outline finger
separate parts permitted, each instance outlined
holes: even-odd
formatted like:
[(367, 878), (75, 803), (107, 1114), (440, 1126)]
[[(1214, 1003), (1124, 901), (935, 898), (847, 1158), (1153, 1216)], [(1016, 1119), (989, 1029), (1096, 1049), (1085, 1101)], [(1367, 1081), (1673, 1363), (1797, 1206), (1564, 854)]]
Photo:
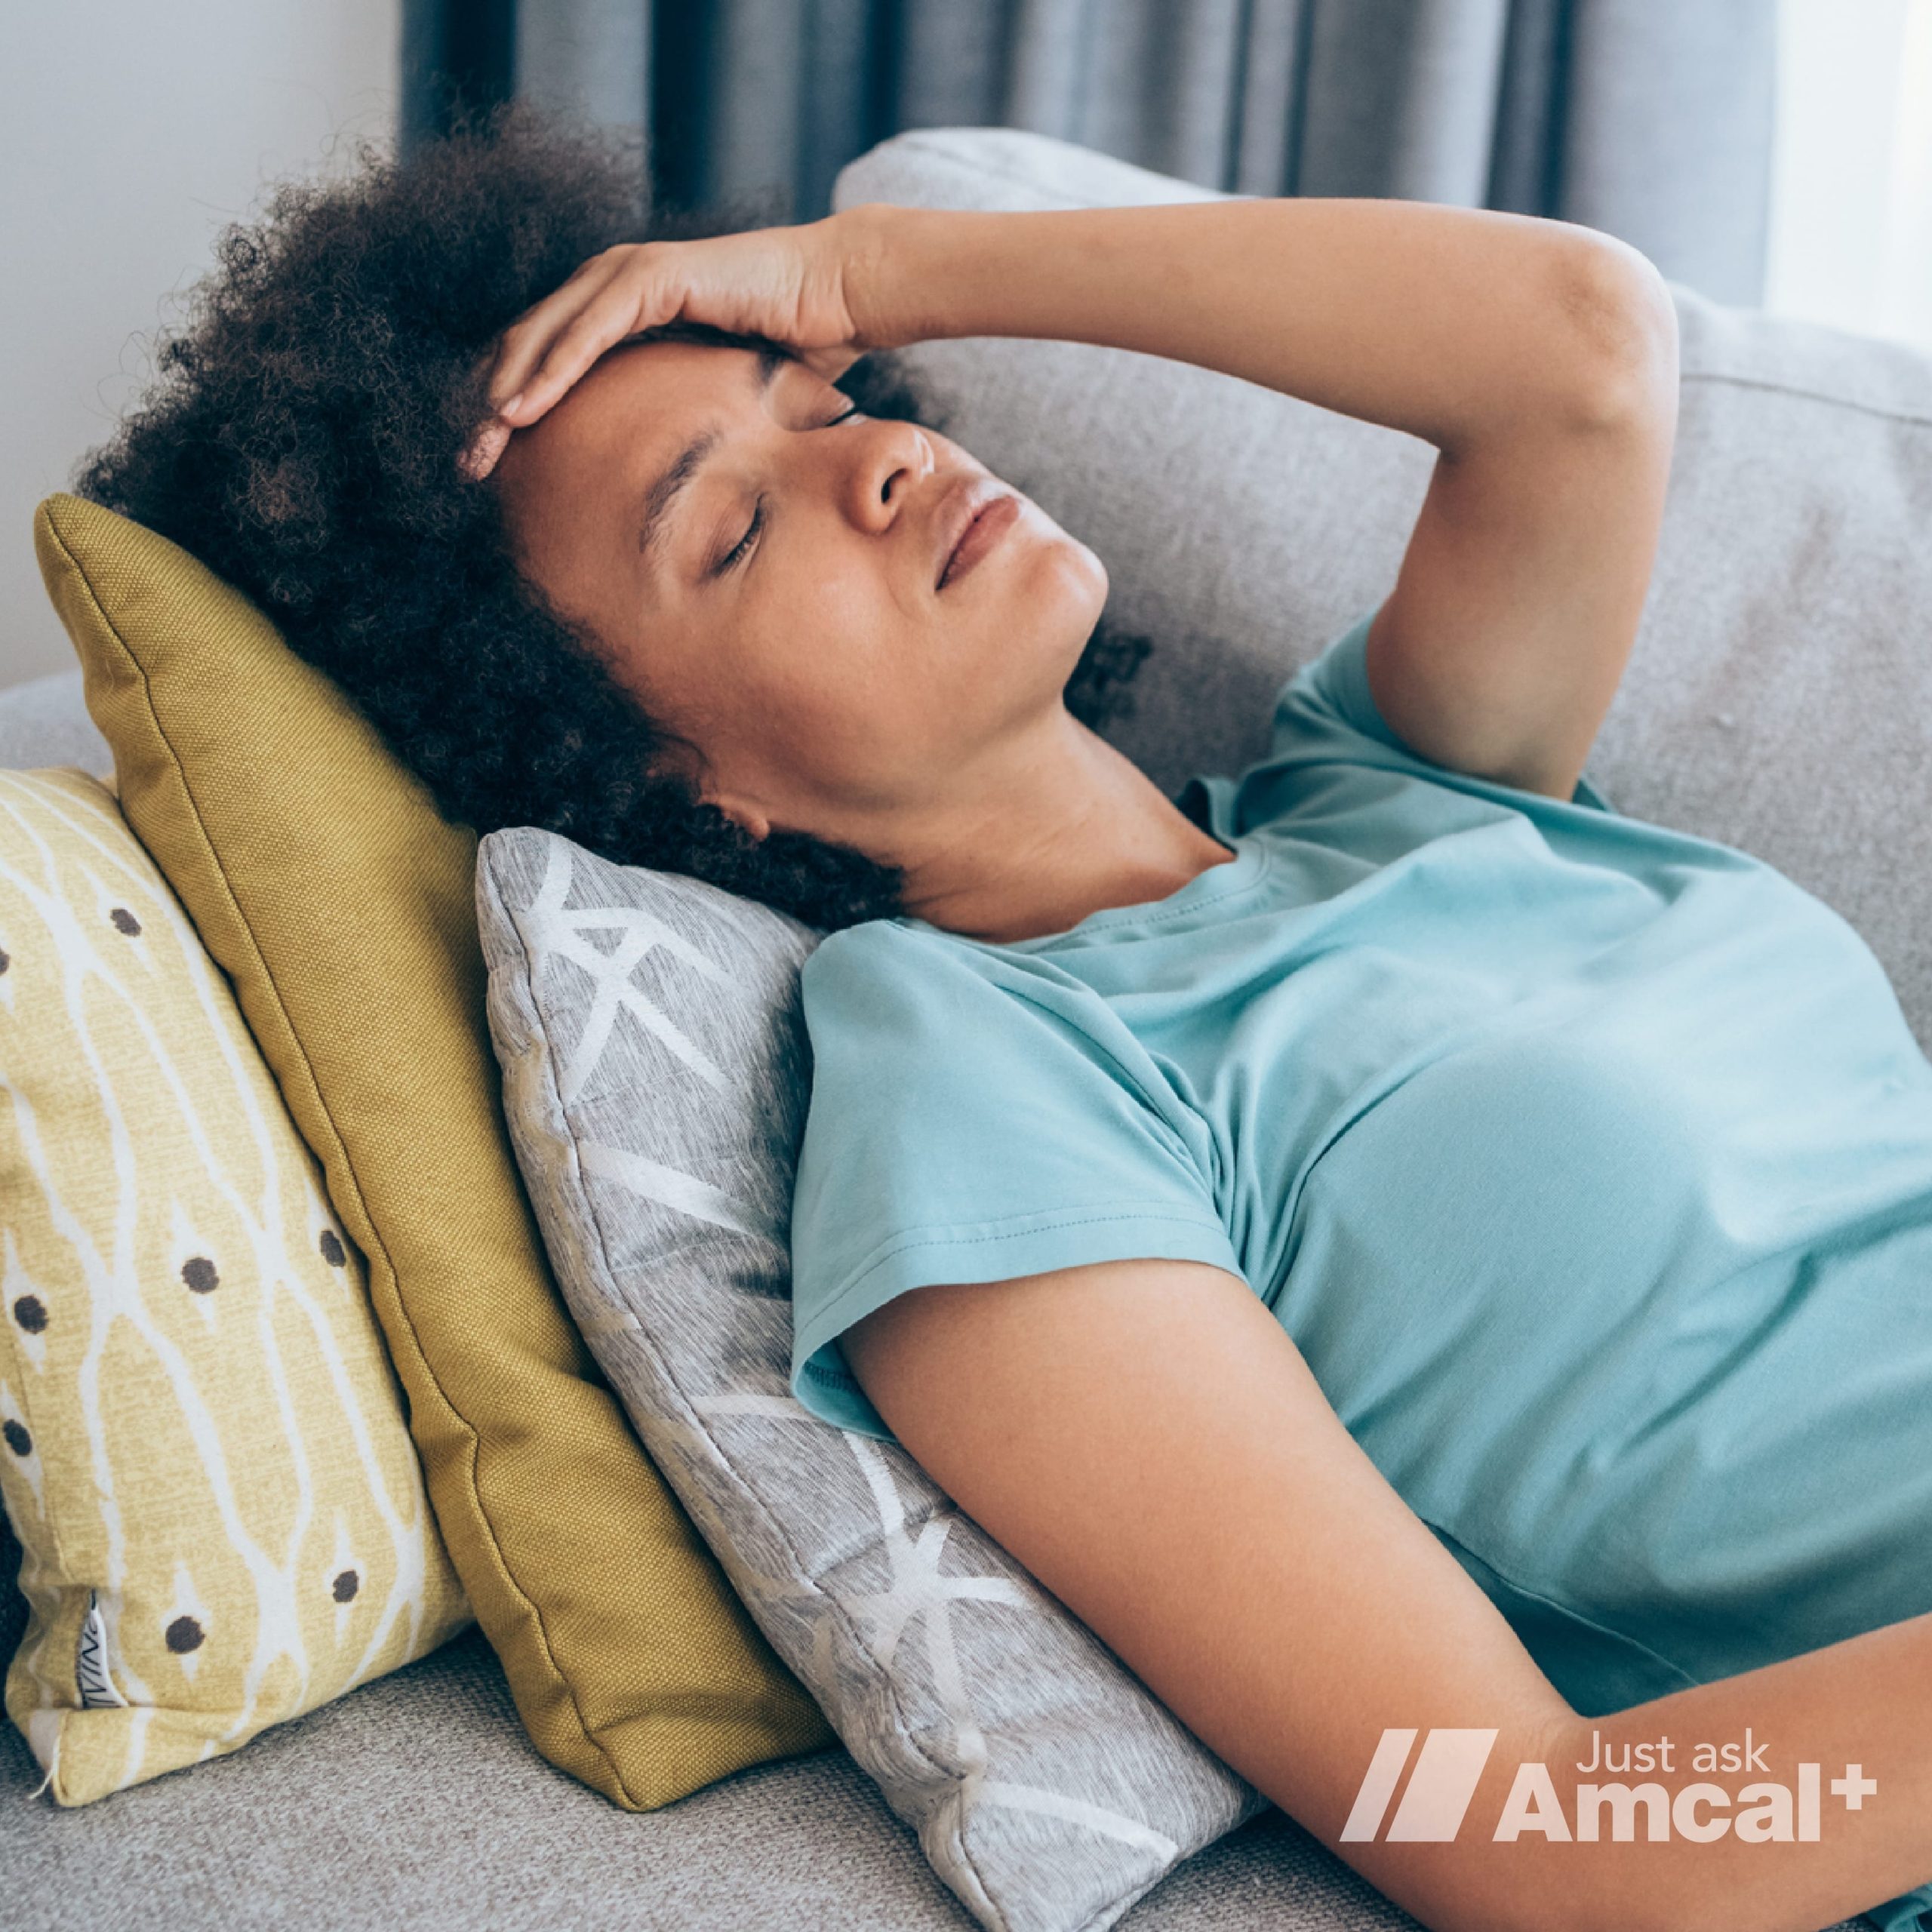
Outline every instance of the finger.
[(526, 312), (503, 333), (487, 389), (492, 408), (499, 409), (525, 387), (528, 377), (561, 334), (622, 271), (622, 263), (601, 257), (593, 258), (558, 288)]
[(499, 414), (517, 427), (528, 427), (560, 400), (603, 355), (622, 341), (666, 318), (653, 312), (666, 305), (662, 290), (641, 291), (626, 285), (614, 288), (580, 313), (553, 342), (518, 393), (499, 410)]
[(513, 433), (511, 426), (496, 417), (488, 420), (459, 458), (459, 468), (472, 480), (481, 481), (492, 472)]
[(798, 351), (799, 359), (826, 381), (835, 383), (861, 356), (863, 352), (842, 345)]
[(574, 303), (568, 307), (553, 307), (540, 314), (534, 312), (512, 336), (506, 335), (500, 346), (497, 361), (488, 379), (488, 393), (491, 408), (499, 411), (528, 388), (531, 375), (548, 355), (555, 343), (577, 319), (582, 309)]

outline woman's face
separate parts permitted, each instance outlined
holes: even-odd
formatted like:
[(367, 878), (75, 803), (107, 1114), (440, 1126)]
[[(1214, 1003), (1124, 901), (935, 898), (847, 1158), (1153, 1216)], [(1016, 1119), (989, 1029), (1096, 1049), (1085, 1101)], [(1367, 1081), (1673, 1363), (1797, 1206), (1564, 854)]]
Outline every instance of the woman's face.
[[(907, 423), (851, 415), (846, 397), (803, 364), (744, 349), (660, 339), (612, 351), (537, 424), (512, 437), (497, 470), (518, 563), (565, 617), (587, 629), (618, 680), (700, 755), (688, 773), (710, 798), (759, 835), (772, 826), (838, 838), (890, 859), (879, 833), (902, 816), (935, 816), (977, 775), (992, 786), (1051, 714), (1106, 600), (1106, 576), (1096, 556), (946, 438)], [(974, 487), (1014, 496), (1018, 509), (968, 566), (940, 581)]]

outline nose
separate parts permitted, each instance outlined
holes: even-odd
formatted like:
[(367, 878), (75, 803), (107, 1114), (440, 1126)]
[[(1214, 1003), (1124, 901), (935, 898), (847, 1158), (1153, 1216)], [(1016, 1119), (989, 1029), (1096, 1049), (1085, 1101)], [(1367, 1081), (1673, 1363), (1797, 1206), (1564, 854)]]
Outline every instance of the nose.
[(874, 533), (884, 531), (896, 520), (913, 489), (936, 469), (936, 454), (929, 436), (917, 424), (882, 418), (869, 424), (854, 442), (860, 446), (850, 481), (851, 495), (851, 512), (859, 528)]

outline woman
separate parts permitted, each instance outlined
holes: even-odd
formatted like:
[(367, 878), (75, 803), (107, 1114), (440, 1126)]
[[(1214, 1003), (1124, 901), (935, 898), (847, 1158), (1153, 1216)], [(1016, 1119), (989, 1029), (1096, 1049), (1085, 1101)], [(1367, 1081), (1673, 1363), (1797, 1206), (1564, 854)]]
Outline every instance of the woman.
[[(1884, 1923), (1912, 1924), (1932, 1864), (1932, 1753), (1920, 1721), (1932, 1652), (1931, 1469), (1918, 1447), (1932, 1354), (1932, 1074), (1863, 943), (1814, 900), (1742, 854), (1617, 817), (1581, 775), (1644, 604), (1675, 429), (1675, 342), (1668, 293), (1632, 251), (1564, 224), (1400, 203), (1287, 201), (990, 216), (866, 207), (810, 226), (589, 248), (623, 212), (588, 152), (516, 122), (339, 189), (285, 200), (265, 231), (236, 242), (157, 399), (90, 475), (92, 493), (168, 531), (263, 601), (463, 818), (548, 823), (622, 857), (694, 871), (835, 927), (805, 971), (815, 1081), (793, 1217), (798, 1394), (831, 1420), (894, 1435), (1223, 1757), (1431, 1926), (1813, 1927), (1888, 1897)], [(1168, 799), (1068, 709), (1106, 592), (1100, 561), (933, 429), (848, 404), (866, 352), (944, 335), (1060, 336), (1189, 360), (1426, 437), (1441, 454), (1392, 593), (1284, 692), (1268, 759)], [(1469, 1823), (1383, 1817), (1408, 1743), (1426, 1731), (1466, 1768)]]

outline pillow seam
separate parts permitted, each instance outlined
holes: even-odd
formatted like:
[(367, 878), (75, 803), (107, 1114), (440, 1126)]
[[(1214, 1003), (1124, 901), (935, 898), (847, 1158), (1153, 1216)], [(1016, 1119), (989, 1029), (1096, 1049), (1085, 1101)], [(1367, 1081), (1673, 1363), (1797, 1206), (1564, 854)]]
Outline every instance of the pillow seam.
[(1885, 420), (1921, 426), (1932, 426), (1932, 411), (1871, 402), (1823, 389), (1767, 377), (1746, 376), (1723, 370), (1691, 370), (1683, 372), (1682, 383), (1718, 384), (1761, 392), (1850, 410)]

